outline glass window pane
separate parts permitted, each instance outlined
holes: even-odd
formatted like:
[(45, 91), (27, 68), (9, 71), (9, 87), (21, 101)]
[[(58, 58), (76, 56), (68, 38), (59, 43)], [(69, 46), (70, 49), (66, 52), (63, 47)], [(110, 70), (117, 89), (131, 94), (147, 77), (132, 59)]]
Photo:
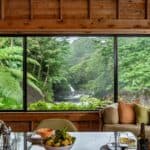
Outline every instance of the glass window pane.
[(16, 37), (0, 37), (0, 110), (19, 110), (23, 109), (23, 94), (22, 90), (23, 78), (23, 55), (22, 38)]
[(139, 99), (142, 103), (149, 104), (150, 104), (150, 37), (120, 37), (119, 40), (119, 97), (125, 100), (130, 101), (134, 100), (135, 99)]
[(113, 53), (113, 37), (89, 37), (69, 36), (66, 37), (28, 37), (28, 60), (27, 58), (28, 66), (28, 81), (27, 94), (28, 110), (95, 110), (99, 108), (104, 106), (113, 101), (113, 68), (114, 64)]

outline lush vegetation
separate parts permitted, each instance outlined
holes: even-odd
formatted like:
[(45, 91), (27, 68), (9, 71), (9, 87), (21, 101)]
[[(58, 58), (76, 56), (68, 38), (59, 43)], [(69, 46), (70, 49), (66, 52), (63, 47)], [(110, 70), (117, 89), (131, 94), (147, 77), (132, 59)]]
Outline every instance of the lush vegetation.
[[(23, 103), (23, 95), (22, 88), (23, 72), (22, 70), (23, 58), (22, 39), (20, 38), (0, 38), (0, 109), (22, 109)], [(27, 73), (28, 78), (28, 82), (30, 86), (31, 86), (39, 92), (43, 92), (36, 86), (35, 82), (38, 81), (29, 73)], [(33, 58), (28, 58), (28, 63), (30, 64), (34, 64), (39, 63), (37, 61), (32, 59)]]
[(34, 103), (30, 104), (29, 109), (32, 110), (36, 111), (37, 110), (56, 110), (60, 111), (67, 110), (65, 111), (72, 110), (98, 110), (99, 108), (103, 108), (112, 103), (113, 102), (106, 100), (108, 101), (99, 100), (101, 99), (91, 98), (86, 96), (81, 98), (81, 102), (80, 103), (66, 102), (54, 103), (50, 103), (43, 101), (42, 100)]
[[(113, 101), (113, 85), (114, 73), (113, 38), (95, 37), (28, 37), (28, 47), (27, 52), (28, 56), (27, 60), (28, 78), (28, 100), (28, 109), (31, 110), (95, 110), (104, 107)], [(146, 37), (131, 37), (129, 38), (119, 38), (118, 46), (119, 62), (119, 96), (129, 100), (136, 98), (140, 98), (148, 104), (150, 96), (150, 38)], [(8, 38), (0, 38), (0, 109), (22, 109), (23, 98), (22, 94), (23, 62), (23, 57), (22, 38)]]
[(119, 86), (120, 92), (119, 90), (120, 96), (125, 97), (125, 99), (128, 99), (139, 98), (143, 103), (150, 104), (150, 38), (146, 37), (144, 38), (140, 37), (142, 38), (120, 38), (119, 41)]

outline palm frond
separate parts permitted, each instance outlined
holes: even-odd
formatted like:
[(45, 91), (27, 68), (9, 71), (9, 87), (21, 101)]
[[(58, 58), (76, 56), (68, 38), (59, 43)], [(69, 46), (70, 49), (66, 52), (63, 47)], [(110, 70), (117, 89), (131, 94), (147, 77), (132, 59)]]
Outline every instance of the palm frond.
[(31, 73), (27, 73), (27, 77), (30, 81), (31, 80), (35, 82), (39, 82), (38, 81)]
[(28, 79), (27, 82), (31, 87), (37, 91), (43, 96), (44, 96), (43, 92), (41, 90), (38, 86), (35, 85), (35, 83)]
[(41, 66), (39, 62), (33, 59), (28, 57), (27, 59), (27, 63), (33, 64), (34, 65)]

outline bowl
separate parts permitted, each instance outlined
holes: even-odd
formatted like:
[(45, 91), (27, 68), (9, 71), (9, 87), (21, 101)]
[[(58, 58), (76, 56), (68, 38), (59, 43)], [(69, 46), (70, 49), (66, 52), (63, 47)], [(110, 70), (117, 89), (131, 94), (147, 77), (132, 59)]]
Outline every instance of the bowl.
[(66, 128), (61, 129), (55, 130), (55, 132), (50, 136), (44, 139), (43, 138), (43, 143), (45, 147), (46, 150), (70, 150), (74, 144), (76, 139), (77, 138), (73, 136), (67, 132)]
[(66, 146), (57, 147), (47, 146), (48, 145), (45, 146), (46, 150), (71, 150), (71, 149), (73, 145), (74, 144)]

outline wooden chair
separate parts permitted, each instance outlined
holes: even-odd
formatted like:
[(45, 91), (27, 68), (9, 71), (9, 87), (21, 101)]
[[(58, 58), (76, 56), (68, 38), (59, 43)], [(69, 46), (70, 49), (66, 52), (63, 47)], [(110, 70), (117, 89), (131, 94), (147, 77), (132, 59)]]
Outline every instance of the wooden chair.
[(67, 131), (72, 132), (77, 131), (77, 129), (74, 124), (70, 121), (65, 119), (44, 119), (46, 120), (42, 120), (38, 126), (37, 129), (44, 128), (50, 128), (55, 130), (59, 129), (63, 129), (65, 126), (67, 129)]

